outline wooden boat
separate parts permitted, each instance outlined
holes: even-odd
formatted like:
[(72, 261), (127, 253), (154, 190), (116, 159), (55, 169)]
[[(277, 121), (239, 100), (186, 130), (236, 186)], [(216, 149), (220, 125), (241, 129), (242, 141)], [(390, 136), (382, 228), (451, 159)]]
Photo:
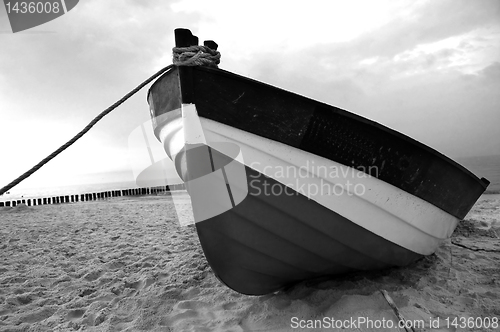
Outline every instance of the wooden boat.
[[(480, 179), (460, 165), (424, 144), (375, 122), (346, 111), (221, 69), (201, 66), (190, 67), (178, 66), (160, 77), (151, 87), (148, 96), (154, 130), (186, 185), (193, 202), (197, 232), (207, 260), (218, 278), (229, 287), (241, 293), (257, 295), (273, 292), (298, 281), (327, 275), (408, 265), (424, 255), (433, 254), (442, 240), (450, 237), (460, 219), (464, 218), (489, 183), (485, 178)], [(198, 39), (185, 29), (176, 29), (176, 47), (185, 47), (198, 44)], [(233, 163), (243, 168), (244, 186), (228, 178), (229, 171), (225, 167)], [(200, 186), (192, 183), (222, 170), (223, 186), (208, 182)], [(222, 187), (228, 193), (217, 203)], [(203, 211), (214, 206), (215, 210), (203, 216)], [(220, 144), (230, 146), (225, 151)], [(218, 194), (211, 192), (217, 186)]]

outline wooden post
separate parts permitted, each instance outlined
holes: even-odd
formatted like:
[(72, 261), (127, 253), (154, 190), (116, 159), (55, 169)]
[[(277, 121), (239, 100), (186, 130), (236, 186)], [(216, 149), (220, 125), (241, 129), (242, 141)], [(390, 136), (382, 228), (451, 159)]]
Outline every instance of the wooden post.
[(11, 202), (9, 201), (7, 201), (5, 206), (8, 207), (12, 206), (11, 205)]
[(0, 202), (0, 207), (4, 207), (4, 202)]
[(182, 28), (178, 28), (174, 30), (174, 31), (176, 47), (185, 47), (189, 46), (198, 45), (199, 41), (198, 37), (194, 36), (189, 29)]

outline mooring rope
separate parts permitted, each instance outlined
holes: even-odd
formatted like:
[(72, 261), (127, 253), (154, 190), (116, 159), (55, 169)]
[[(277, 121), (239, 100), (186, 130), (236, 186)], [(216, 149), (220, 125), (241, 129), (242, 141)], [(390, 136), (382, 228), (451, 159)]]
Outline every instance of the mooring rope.
[(91, 129), (95, 124), (112, 111), (156, 78), (169, 70), (175, 66), (205, 66), (216, 67), (220, 60), (220, 53), (205, 46), (191, 46), (182, 48), (173, 47), (173, 64), (162, 69), (147, 79), (132, 90), (119, 100), (110, 106), (93, 119), (85, 128), (63, 145), (13, 181), (0, 189), (0, 196), (30, 176), (55, 157), (74, 143)]

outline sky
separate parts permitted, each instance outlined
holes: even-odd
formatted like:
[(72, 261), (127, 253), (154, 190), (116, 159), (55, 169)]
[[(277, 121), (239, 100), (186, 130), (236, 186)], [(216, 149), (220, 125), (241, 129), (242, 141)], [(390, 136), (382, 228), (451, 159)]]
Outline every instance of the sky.
[[(188, 28), (202, 40), (211, 39), (217, 41), (222, 57), (219, 67), (350, 111), (376, 121), (412, 137), (453, 158), (500, 154), (500, 2), (496, 0), (405, 0), (295, 1), (107, 0), (81, 0), (76, 7), (63, 16), (40, 26), (15, 34), (11, 31), (4, 6), (0, 6), (0, 187), (8, 183), (66, 142), (102, 111), (155, 72), (171, 63), (171, 49), (174, 45), (173, 30), (179, 27)], [(131, 146), (130, 139), (142, 124), (151, 133), (146, 87), (102, 120), (84, 137), (18, 186), (19, 188), (133, 180), (138, 166), (136, 148)], [(164, 158), (156, 145), (154, 158)]]

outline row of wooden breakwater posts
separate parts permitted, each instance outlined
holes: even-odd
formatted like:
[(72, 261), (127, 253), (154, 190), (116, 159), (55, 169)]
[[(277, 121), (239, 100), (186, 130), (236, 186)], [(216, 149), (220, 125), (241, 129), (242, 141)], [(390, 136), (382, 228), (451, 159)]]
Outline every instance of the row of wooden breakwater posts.
[(101, 200), (115, 197), (149, 195), (156, 195), (162, 193), (167, 193), (171, 191), (185, 190), (184, 184), (177, 184), (175, 185), (171, 185), (154, 187), (126, 189), (81, 194), (67, 195), (48, 197), (38, 198), (18, 199), (4, 202), (0, 202), (0, 207), (15, 207), (18, 205), (23, 204), (29, 206), (70, 203)]

